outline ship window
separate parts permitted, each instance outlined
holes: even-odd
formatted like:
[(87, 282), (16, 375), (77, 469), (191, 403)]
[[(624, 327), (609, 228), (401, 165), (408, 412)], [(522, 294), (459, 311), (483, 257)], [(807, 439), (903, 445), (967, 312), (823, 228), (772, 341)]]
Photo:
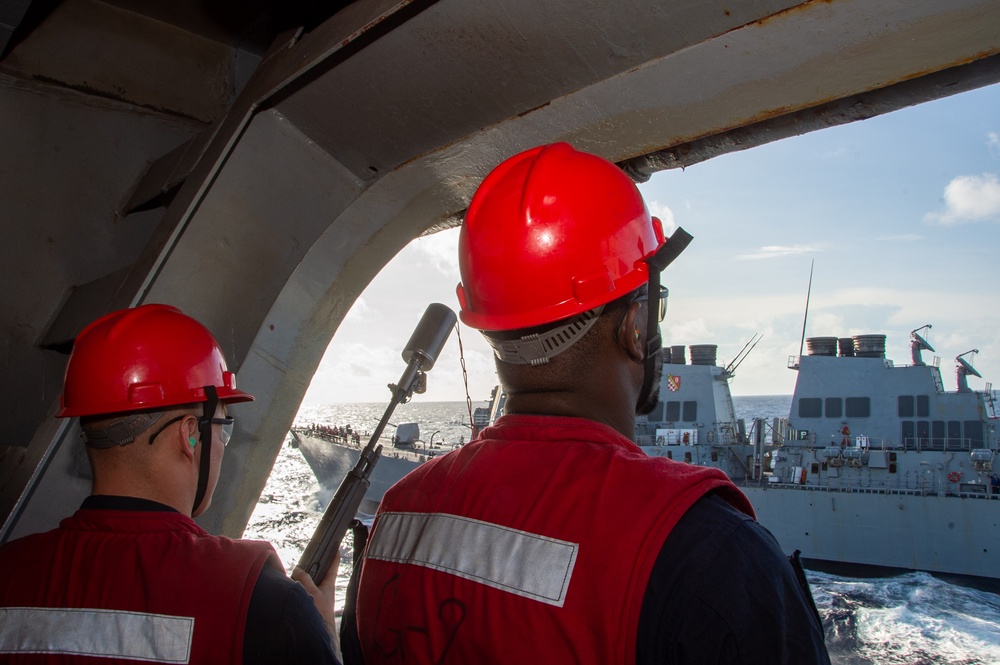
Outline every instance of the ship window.
[(929, 397), (926, 395), (919, 395), (916, 397), (917, 417), (923, 417), (925, 418), (929, 416)]
[(901, 438), (904, 449), (909, 450), (916, 450), (915, 429), (913, 421), (901, 421)]
[(972, 448), (972, 449), (984, 447), (984, 429), (982, 421), (965, 421), (964, 426), (964, 444), (963, 449)]
[(647, 420), (651, 422), (663, 422), (664, 407), (664, 403), (658, 401), (652, 412), (648, 415)]
[(929, 446), (930, 430), (930, 424), (926, 421), (918, 421), (917, 424), (916, 435), (917, 433), (918, 444), (921, 449), (925, 449)]
[(670, 401), (666, 403), (666, 414), (665, 421), (670, 422), (676, 422), (680, 420), (680, 401)]
[(946, 436), (946, 426), (944, 421), (933, 421), (931, 424), (931, 447), (936, 450), (943, 450)]
[(848, 397), (846, 400), (846, 416), (849, 418), (866, 418), (870, 417), (870, 398), (866, 397)]
[(838, 397), (839, 398), (826, 398), (825, 403), (825, 414), (827, 418), (841, 418), (843, 411), (843, 404), (842, 399)]
[(900, 395), (898, 398), (898, 417), (903, 418), (911, 418), (915, 416), (914, 405), (914, 400), (913, 396)]
[(818, 418), (822, 416), (822, 398), (803, 398), (799, 400), (798, 416), (801, 418)]
[(697, 420), (697, 401), (683, 401), (683, 413), (682, 420), (685, 422), (693, 422)]
[(947, 426), (947, 434), (946, 449), (953, 450), (961, 449), (962, 445), (961, 425), (961, 421), (948, 421)]

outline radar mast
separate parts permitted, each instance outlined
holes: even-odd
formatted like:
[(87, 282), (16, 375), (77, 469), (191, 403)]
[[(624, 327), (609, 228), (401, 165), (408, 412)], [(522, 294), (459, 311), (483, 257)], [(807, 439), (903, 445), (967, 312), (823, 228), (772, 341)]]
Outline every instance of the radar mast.
[(971, 375), (980, 378), (983, 376), (973, 367), (971, 363), (965, 360), (962, 356), (979, 353), (979, 349), (973, 349), (955, 357), (956, 363), (957, 386), (958, 392), (971, 392), (968, 385), (967, 376)]
[(930, 323), (910, 332), (911, 342), (911, 355), (913, 365), (922, 366), (926, 364), (922, 361), (921, 351), (927, 350), (933, 353), (935, 350), (919, 333), (923, 330), (930, 330), (932, 327)]

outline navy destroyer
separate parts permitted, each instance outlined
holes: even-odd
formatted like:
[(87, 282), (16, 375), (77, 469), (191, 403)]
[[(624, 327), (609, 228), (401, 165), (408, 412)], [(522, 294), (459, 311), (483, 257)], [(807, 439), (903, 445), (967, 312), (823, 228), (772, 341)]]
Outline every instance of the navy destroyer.
[[(384, 492), (402, 477), (427, 460), (450, 451), (462, 443), (433, 442), (433, 434), (427, 443), (421, 437), (419, 422), (397, 423), (393, 435), (386, 441), (384, 450), (370, 477), (370, 483), (360, 509), (367, 515), (374, 515)], [(365, 442), (349, 427), (332, 427), (320, 424), (310, 424), (305, 426), (293, 427), (290, 433), (292, 445), (298, 448), (321, 484), (330, 489), (337, 489), (349, 470), (356, 465)], [(502, 414), (506, 395), (497, 385), (492, 391), (488, 406), (475, 408), (472, 415), (471, 438)]]
[(980, 376), (963, 353), (956, 358), (956, 390), (945, 390), (938, 358), (926, 365), (921, 352), (934, 350), (920, 333), (923, 328), (911, 332), (912, 363), (900, 366), (885, 357), (885, 335), (862, 335), (851, 338), (821, 337), (808, 339), (809, 355), (791, 357), (787, 365), (798, 373), (788, 418), (742, 420), (736, 417), (729, 386), (735, 365), (718, 366), (715, 345), (691, 345), (691, 364), (687, 364), (683, 345), (663, 350), (665, 362), (660, 401), (652, 414), (638, 420), (635, 440), (647, 454), (723, 469), (750, 498), (760, 522), (772, 532), (786, 551), (798, 550), (815, 568), (828, 564), (846, 564), (1000, 579), (1000, 480), (994, 467), (998, 446), (995, 396), (989, 383), (982, 392), (969, 389), (968, 375)]
[[(365, 443), (340, 433), (339, 429), (316, 424), (301, 427), (293, 427), (290, 432), (291, 444), (299, 449), (319, 482), (328, 489), (335, 490), (357, 463)], [(365, 515), (374, 516), (382, 496), (389, 487), (418, 465), (436, 455), (445, 453), (451, 449), (434, 448), (421, 442), (418, 423), (400, 423), (383, 451), (369, 479), (370, 483), (360, 507), (360, 512)]]

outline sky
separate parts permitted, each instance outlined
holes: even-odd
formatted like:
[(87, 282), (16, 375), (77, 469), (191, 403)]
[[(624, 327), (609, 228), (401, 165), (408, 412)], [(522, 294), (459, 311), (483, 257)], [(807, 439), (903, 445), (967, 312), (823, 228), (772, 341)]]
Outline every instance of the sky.
[[(1000, 387), (1000, 298), (998, 292), (1000, 245), (1000, 86), (995, 85), (865, 120), (822, 130), (716, 158), (687, 168), (661, 172), (639, 187), (652, 213), (661, 218), (668, 233), (679, 224), (695, 237), (690, 246), (662, 275), (671, 293), (662, 331), (665, 345), (718, 344), (718, 364), (727, 365), (756, 334), (763, 337), (737, 369), (730, 386), (734, 395), (791, 395), (796, 373), (787, 368), (789, 357), (799, 354), (808, 292), (809, 304), (804, 336), (887, 335), (886, 357), (901, 365), (910, 363), (909, 332), (930, 324), (921, 334), (936, 350), (923, 353), (926, 363), (938, 356), (945, 388), (955, 390), (955, 356), (977, 348), (979, 353), (966, 356), (984, 378), (969, 377), (971, 388), (982, 391), (990, 381)], [(398, 380), (404, 368), (400, 353), (429, 302), (441, 302), (458, 312), (457, 228), (413, 241), (386, 266), (356, 302), (337, 331), (303, 401), (303, 405), (389, 401), (387, 384)], [(465, 401), (467, 376), (468, 394), (474, 402), (487, 399), (496, 380), (492, 352), (475, 330), (460, 325), (462, 355), (454, 332), (428, 376), (428, 389), (420, 401)]]

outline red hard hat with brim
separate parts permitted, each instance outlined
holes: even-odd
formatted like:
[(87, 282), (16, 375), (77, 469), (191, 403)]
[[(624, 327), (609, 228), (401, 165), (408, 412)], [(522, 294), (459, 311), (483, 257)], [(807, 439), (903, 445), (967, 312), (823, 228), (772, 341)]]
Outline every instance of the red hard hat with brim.
[(59, 417), (99, 415), (140, 410), (166, 409), (174, 406), (207, 401), (205, 386), (215, 386), (220, 402), (234, 403), (254, 400), (253, 396), (236, 388), (235, 374), (228, 371), (224, 354), (216, 340), (202, 324), (172, 306), (151, 304), (113, 312), (90, 324), (77, 337), (67, 365)]
[(649, 278), (646, 260), (666, 242), (660, 222), (650, 214), (635, 184), (620, 168), (603, 158), (576, 150), (565, 142), (530, 149), (504, 161), (485, 178), (471, 201), (459, 238), (459, 259), (461, 282), (457, 287), (462, 322), (476, 329), (497, 331), (521, 329), (558, 321), (607, 303), (641, 286)]

